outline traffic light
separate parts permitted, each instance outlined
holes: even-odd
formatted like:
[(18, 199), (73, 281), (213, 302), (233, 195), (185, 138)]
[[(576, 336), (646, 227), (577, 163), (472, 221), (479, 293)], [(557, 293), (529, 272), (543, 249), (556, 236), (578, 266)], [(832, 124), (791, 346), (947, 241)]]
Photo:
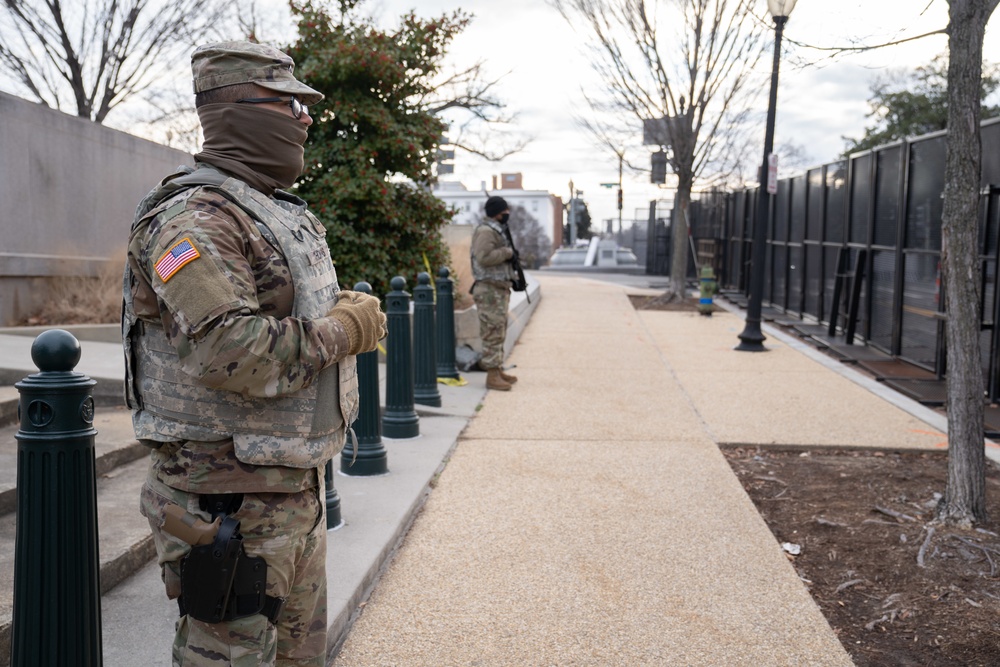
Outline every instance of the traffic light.
[(622, 210), (623, 206), (623, 192), (620, 187), (617, 192), (617, 206), (618, 210)]
[(664, 184), (666, 180), (666, 176), (667, 156), (665, 151), (659, 151), (651, 154), (651, 183)]

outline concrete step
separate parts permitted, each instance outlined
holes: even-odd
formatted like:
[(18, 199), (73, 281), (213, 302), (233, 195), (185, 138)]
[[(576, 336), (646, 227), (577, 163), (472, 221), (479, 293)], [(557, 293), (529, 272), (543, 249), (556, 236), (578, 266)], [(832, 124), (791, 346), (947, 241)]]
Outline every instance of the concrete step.
[(17, 420), (17, 411), (19, 400), (19, 392), (13, 385), (0, 385), (0, 427), (15, 423)]

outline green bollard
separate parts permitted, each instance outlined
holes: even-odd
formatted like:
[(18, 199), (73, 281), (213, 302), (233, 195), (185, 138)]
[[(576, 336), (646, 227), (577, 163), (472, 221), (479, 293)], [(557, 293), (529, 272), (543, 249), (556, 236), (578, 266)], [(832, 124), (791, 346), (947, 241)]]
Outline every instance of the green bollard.
[(436, 281), (437, 304), (436, 319), (437, 328), (435, 337), (436, 347), (437, 377), (459, 379), (460, 375), (457, 368), (455, 355), (456, 345), (454, 314), (454, 295), (453, 290), (454, 282), (449, 276), (451, 271), (446, 267), (442, 267), (439, 271)]
[(390, 283), (391, 291), (386, 295), (388, 336), (386, 343), (386, 389), (385, 410), (382, 420), (384, 437), (401, 439), (417, 437), (419, 433), (419, 418), (414, 409), (413, 360), (411, 354), (412, 343), (409, 308), (410, 296), (405, 290), (406, 282), (402, 276), (395, 276)]
[(326, 490), (325, 494), (326, 516), (326, 524), (328, 530), (333, 530), (339, 528), (343, 525), (341, 510), (341, 504), (339, 495), (334, 487), (332, 458), (325, 466), (325, 482)]
[(414, 378), (414, 402), (436, 408), (442, 406), (442, 398), (437, 386), (435, 347), (435, 316), (434, 289), (430, 284), (430, 274), (421, 271), (417, 278), (418, 284), (414, 289), (413, 330)]
[(81, 358), (81, 345), (70, 333), (55, 328), (38, 335), (31, 347), (31, 358), (40, 371), (15, 384), (20, 393), (17, 465), (17, 510), (10, 664), (16, 667), (44, 665), (66, 665), (94, 667), (102, 666), (100, 579), (95, 464), (94, 402), (91, 393), (96, 381), (72, 370)]
[[(354, 443), (349, 436), (341, 455), (340, 468), (342, 473), (352, 476), (374, 476), (388, 473), (387, 452), (382, 441), (378, 368), (378, 350), (357, 355), (357, 368), (359, 391), (359, 414), (352, 426), (357, 440), (357, 452), (355, 457)], [(355, 291), (371, 294), (371, 285), (366, 282), (360, 282), (353, 286)]]

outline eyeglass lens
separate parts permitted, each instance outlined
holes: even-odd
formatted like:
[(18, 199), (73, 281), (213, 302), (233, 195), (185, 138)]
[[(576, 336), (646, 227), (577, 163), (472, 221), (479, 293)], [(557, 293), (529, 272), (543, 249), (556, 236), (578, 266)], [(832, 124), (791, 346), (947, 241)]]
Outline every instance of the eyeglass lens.
[(302, 104), (296, 97), (292, 97), (290, 104), (294, 119), (300, 119), (303, 113), (308, 113), (308, 106)]

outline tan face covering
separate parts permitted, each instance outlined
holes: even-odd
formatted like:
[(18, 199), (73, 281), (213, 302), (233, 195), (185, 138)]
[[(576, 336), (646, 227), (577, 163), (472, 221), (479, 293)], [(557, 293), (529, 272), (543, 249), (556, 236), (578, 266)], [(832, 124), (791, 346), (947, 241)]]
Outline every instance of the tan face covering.
[(304, 167), (303, 145), (307, 137), (307, 127), (292, 117), (250, 104), (218, 103), (203, 106), (197, 109), (203, 129), (205, 139), (202, 151), (194, 156), (197, 161), (205, 162), (228, 172), (269, 196), (277, 189), (289, 188), (300, 175)]

